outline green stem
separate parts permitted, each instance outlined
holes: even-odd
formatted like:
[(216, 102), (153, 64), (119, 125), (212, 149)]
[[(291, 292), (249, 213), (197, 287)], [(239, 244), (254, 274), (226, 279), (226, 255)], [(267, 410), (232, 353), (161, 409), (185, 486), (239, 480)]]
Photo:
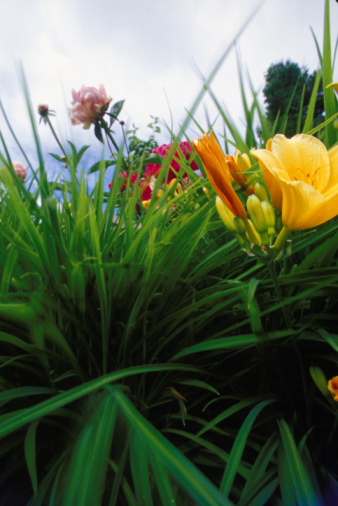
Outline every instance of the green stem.
[[(299, 364), (303, 387), (304, 395), (305, 396), (307, 391), (306, 384), (306, 378), (302, 356), (300, 352), (296, 337), (294, 333), (292, 333), (291, 336), (292, 345), (296, 354)], [(281, 290), (279, 280), (275, 268), (275, 264), (272, 260), (267, 263), (268, 268), (273, 284), (278, 300), (282, 303), (284, 302), (284, 298)], [(292, 324), (289, 311), (287, 307), (283, 305), (282, 310), (284, 318), (285, 323), (288, 329), (292, 330)]]
[(50, 128), (55, 139), (67, 161), (67, 155), (57, 135), (49, 118), (47, 114), (46, 119), (47, 123)]
[[(117, 152), (118, 153), (120, 149), (117, 144), (112, 135), (111, 131), (108, 126), (108, 125), (105, 120), (101, 119), (101, 125), (104, 130), (108, 140), (108, 138), (109, 138)], [(122, 163), (125, 170), (129, 173), (129, 168), (125, 161), (123, 157), (122, 158)]]
[[(270, 261), (268, 263), (268, 268), (274, 287), (277, 297), (280, 302), (284, 302), (284, 299), (281, 290), (278, 277), (276, 273), (275, 267), (275, 263)], [(283, 314), (286, 325), (290, 330), (292, 326), (292, 325), (289, 312), (285, 306), (283, 306), (282, 309)]]

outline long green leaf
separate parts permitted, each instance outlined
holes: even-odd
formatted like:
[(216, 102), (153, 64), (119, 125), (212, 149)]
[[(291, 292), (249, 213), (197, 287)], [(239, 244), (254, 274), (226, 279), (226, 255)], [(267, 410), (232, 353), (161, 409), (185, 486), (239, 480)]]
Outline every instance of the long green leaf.
[(234, 442), (230, 455), (222, 480), (220, 489), (226, 498), (230, 492), (236, 475), (238, 471), (238, 467), (240, 463), (247, 439), (252, 426), (260, 412), (268, 405), (275, 401), (269, 400), (264, 400), (254, 407), (246, 418)]
[(51, 413), (56, 410), (89, 394), (98, 390), (107, 385), (118, 381), (124, 378), (147, 373), (154, 372), (176, 371), (179, 369), (189, 372), (193, 372), (200, 371), (200, 369), (192, 366), (179, 364), (160, 364), (153, 366), (148, 365), (132, 367), (128, 369), (123, 369), (98, 378), (56, 395), (49, 399), (25, 410), (25, 412), (21, 412), (17, 415), (10, 416), (0, 424), (0, 438), (31, 422)]
[(318, 504), (318, 498), (317, 498), (309, 477), (303, 464), (293, 437), (289, 427), (285, 420), (281, 419), (279, 422), (279, 427), (285, 452), (286, 458), (290, 471), (291, 478), (297, 499), (297, 504), (300, 506), (307, 506), (310, 504)]
[(123, 394), (121, 391), (115, 388), (112, 394), (124, 414), (133, 428), (133, 431), (137, 431), (139, 435), (143, 439), (156, 455), (157, 459), (161, 462), (170, 473), (181, 485), (191, 497), (195, 503), (205, 506), (225, 506), (232, 503), (223, 497), (213, 484), (189, 462), (186, 458), (157, 431), (152, 426), (149, 422), (144, 419)]

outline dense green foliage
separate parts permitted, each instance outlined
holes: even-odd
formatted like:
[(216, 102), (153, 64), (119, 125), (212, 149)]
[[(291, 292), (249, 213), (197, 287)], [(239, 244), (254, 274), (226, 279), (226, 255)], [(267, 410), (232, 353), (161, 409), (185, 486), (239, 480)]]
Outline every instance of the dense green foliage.
[[(32, 110), (28, 100), (39, 165), (29, 164), (33, 177), (30, 183), (22, 183), (13, 172), (4, 140), (1, 160), (10, 173), (2, 172), (0, 219), (0, 498), (1, 505), (59, 506), (216, 505), (300, 505), (333, 504), (338, 498), (337, 405), (327, 389), (327, 380), (338, 374), (337, 302), (338, 298), (338, 218), (312, 229), (293, 234), (287, 253), (278, 261), (248, 255), (228, 233), (216, 212), (214, 194), (208, 180), (201, 177), (182, 159), (182, 174), (187, 172), (192, 184), (177, 195), (174, 186), (164, 185), (162, 194), (143, 212), (138, 190), (119, 192), (118, 178), (124, 163), (131, 163), (130, 171), (143, 170), (141, 160), (118, 156), (111, 191), (105, 192), (105, 159), (95, 167), (99, 175), (94, 190), (89, 192), (81, 161), (85, 148), (65, 147), (67, 176), (59, 181), (48, 181)], [(255, 92), (251, 106), (243, 92), (247, 129), (243, 136), (221, 107), (219, 111), (232, 138), (224, 141), (245, 153), (258, 144), (254, 128), (254, 116), (260, 119), (263, 144), (276, 132), (262, 113)], [(323, 88), (326, 120), (319, 126), (328, 149), (338, 141), (331, 121), (338, 115), (333, 89)], [(318, 79), (315, 81), (303, 129), (312, 130)], [(320, 73), (329, 77), (331, 54), (326, 40)], [(325, 33), (329, 33), (329, 4), (326, 0)], [(166, 172), (171, 159), (164, 159), (161, 171)], [(256, 163), (250, 172), (259, 171)], [(179, 173), (176, 183), (183, 182)]]
[[(281, 62), (271, 65), (266, 72), (265, 79), (266, 83), (263, 92), (265, 99), (266, 110), (268, 119), (272, 125), (276, 123), (276, 130), (280, 132), (283, 131), (289, 137), (299, 132), (299, 115), (302, 127), (303, 126), (314, 85), (316, 77), (316, 72), (309, 74), (308, 69), (300, 68), (298, 64), (287, 60), (285, 63)], [(313, 115), (314, 127), (322, 123), (324, 115), (323, 90), (321, 85), (318, 89)], [(284, 120), (285, 116), (287, 116), (287, 121)]]

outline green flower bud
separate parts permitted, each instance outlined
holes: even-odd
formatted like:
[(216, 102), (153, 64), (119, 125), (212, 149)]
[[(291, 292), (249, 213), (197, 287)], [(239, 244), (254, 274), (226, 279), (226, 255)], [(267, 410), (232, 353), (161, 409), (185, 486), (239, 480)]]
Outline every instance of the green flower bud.
[(240, 217), (234, 215), (227, 207), (217, 195), (216, 200), (216, 207), (219, 214), (224, 224), (228, 230), (234, 234), (239, 243), (243, 246), (246, 242), (246, 230), (244, 222)]
[(258, 197), (260, 201), (269, 201), (269, 200), (266, 189), (265, 188), (262, 184), (257, 181), (254, 185), (254, 194)]
[(253, 222), (252, 222), (249, 218), (248, 223), (256, 239), (256, 244), (262, 244), (262, 240), (259, 234), (254, 226)]
[(234, 227), (235, 227), (238, 234), (245, 237), (246, 235), (246, 228), (243, 219), (238, 216), (236, 216), (233, 221)]
[(261, 236), (262, 244), (266, 245), (270, 243), (269, 237), (267, 232), (268, 228), (266, 221), (264, 212), (262, 207), (262, 203), (256, 195), (250, 195), (247, 200), (247, 209), (254, 226), (260, 235)]
[(274, 210), (272, 206), (268, 201), (265, 200), (261, 202), (261, 204), (267, 226), (267, 231), (269, 236), (274, 236), (275, 234), (275, 224), (276, 220)]
[(219, 214), (223, 222), (227, 229), (233, 232), (237, 233), (237, 229), (235, 225), (234, 224), (234, 220), (235, 216), (225, 205), (220, 198), (217, 195), (216, 200), (216, 207)]

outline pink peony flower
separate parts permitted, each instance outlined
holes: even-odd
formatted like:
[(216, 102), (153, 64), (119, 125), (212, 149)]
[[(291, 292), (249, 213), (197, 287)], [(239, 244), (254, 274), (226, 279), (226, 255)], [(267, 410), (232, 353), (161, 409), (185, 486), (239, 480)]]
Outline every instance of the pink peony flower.
[(72, 96), (73, 98), (72, 107), (68, 110), (71, 121), (73, 125), (83, 124), (85, 129), (87, 129), (97, 120), (103, 117), (112, 99), (107, 97), (105, 89), (103, 85), (100, 85), (98, 89), (94, 87), (88, 87), (83, 84), (79, 92), (72, 90)]
[(25, 179), (27, 175), (27, 171), (26, 169), (21, 162), (13, 161), (12, 164), (15, 172), (18, 177), (22, 180), (24, 180)]

